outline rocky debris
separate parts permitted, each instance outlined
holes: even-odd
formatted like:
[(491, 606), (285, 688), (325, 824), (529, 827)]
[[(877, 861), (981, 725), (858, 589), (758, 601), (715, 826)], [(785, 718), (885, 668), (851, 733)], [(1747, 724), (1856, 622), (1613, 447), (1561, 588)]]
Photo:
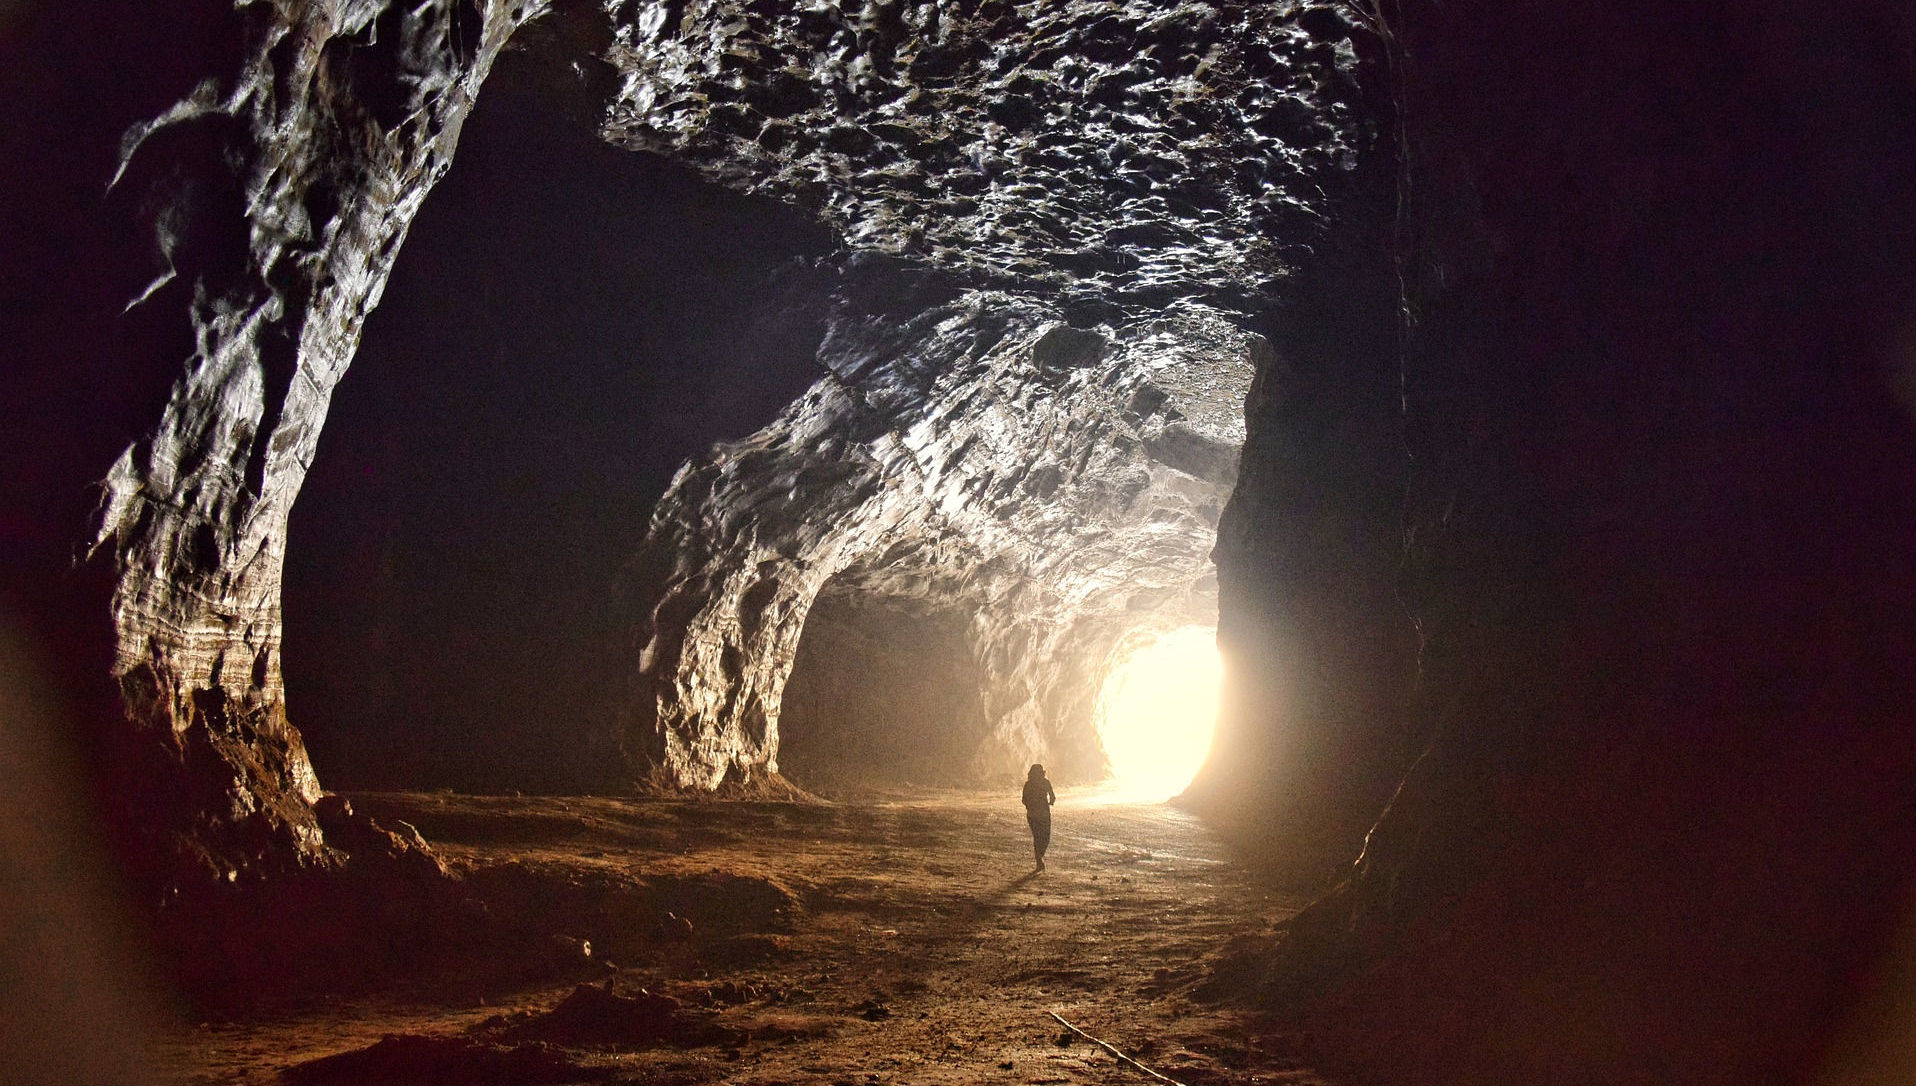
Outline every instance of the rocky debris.
[(298, 734), (286, 721), (281, 676), (280, 580), (290, 510), (316, 446), (332, 391), (350, 363), (365, 317), (377, 303), (408, 224), (448, 164), (478, 87), (515, 27), (546, 9), (544, 0), (434, 0), (408, 5), (323, 0), (246, 6), (232, 16), (240, 51), (233, 69), (213, 72), (168, 111), (128, 132), (114, 187), (119, 198), (151, 212), (156, 277), (136, 305), (176, 309), (192, 349), (160, 420), (107, 474), (95, 553), (106, 555), (119, 579), (111, 606), (118, 642), (116, 672), (133, 731), (128, 779), (153, 781), (152, 844), (174, 876), (194, 867), (224, 880), (261, 865), (329, 859), (310, 805), (321, 794)]
[(1349, 11), (1333, 5), (1127, 0), (1115, 3), (904, 0), (848, 5), (622, 0), (611, 4), (619, 37), (609, 56), (622, 78), (605, 130), (612, 141), (685, 161), (728, 185), (797, 202), (839, 229), (850, 245), (960, 269), (997, 288), (1051, 291), (1100, 311), (1198, 298), (1246, 310), (1271, 294), (1335, 224), (1332, 197), (1359, 171), (1376, 129), (1366, 92), (1365, 35)]
[(688, 941), (694, 937), (696, 928), (692, 921), (668, 910), (661, 919), (655, 929), (655, 935), (661, 942), (671, 942)]
[(491, 1044), (468, 1037), (445, 1037), (399, 1034), (389, 1035), (367, 1048), (308, 1061), (286, 1069), (283, 1079), (291, 1086), (390, 1086), (399, 1082), (414, 1086), (486, 1086), (493, 1083), (536, 1084), (595, 1081), (611, 1077), (612, 1070), (582, 1065), (550, 1044), (533, 1042), (505, 1045)]
[(790, 891), (772, 879), (724, 872), (650, 874), (604, 868), (557, 870), (539, 863), (515, 862), (480, 866), (464, 873), (458, 887), (463, 909), (459, 922), (471, 935), (496, 945), (495, 965), (532, 972), (572, 969), (611, 962), (625, 966), (657, 960), (726, 962), (758, 960), (778, 951), (780, 934), (790, 930), (800, 908)]
[(866, 1021), (873, 1022), (881, 1021), (891, 1017), (893, 1012), (891, 1006), (875, 995), (852, 1008), (852, 1013)]
[(782, 1003), (790, 997), (791, 989), (750, 981), (733, 980), (729, 979), (702, 987), (694, 993), (699, 1002), (707, 1006), (733, 1006), (763, 1001)]
[(1213, 310), (1190, 305), (1118, 328), (1075, 329), (1044, 305), (1001, 294), (968, 293), (905, 318), (842, 312), (819, 355), (829, 373), (764, 430), (687, 465), (661, 501), (640, 555), (638, 599), (654, 601), (640, 638), (639, 687), (626, 738), (638, 764), (676, 784), (706, 788), (776, 770), (782, 695), (810, 610), (822, 593), (963, 616), (966, 646), (984, 694), (985, 728), (964, 762), (973, 775), (1015, 772), (1046, 752), (1066, 754), (1069, 773), (1099, 769), (1088, 727), (1105, 653), (1132, 630), (1212, 620), (1216, 587), (1208, 556), (1242, 436), (1237, 414), (1262, 345)]
[(687, 1048), (738, 1043), (744, 1039), (740, 1032), (717, 1025), (708, 1013), (687, 1011), (679, 1000), (641, 988), (629, 994), (618, 994), (609, 982), (604, 985), (579, 985), (553, 1009), (532, 1015), (492, 1018), (475, 1029), (477, 1034), (516, 1043), (543, 1042), (572, 1047), (638, 1047), (671, 1046)]
[(733, 968), (754, 966), (788, 953), (791, 945), (790, 937), (774, 934), (739, 934), (708, 943), (700, 949), (699, 960), (706, 965), (717, 968)]
[(646, 880), (657, 901), (668, 910), (667, 916), (676, 915), (689, 932), (733, 934), (744, 932), (789, 931), (800, 907), (792, 892), (775, 879), (717, 871), (688, 875), (653, 875)]
[(400, 831), (389, 830), (370, 816), (356, 813), (348, 798), (328, 792), (314, 803), (315, 817), (330, 846), (345, 853), (359, 866), (377, 865), (389, 869), (403, 868), (421, 876), (450, 876), (450, 870), (411, 823), (397, 822)]

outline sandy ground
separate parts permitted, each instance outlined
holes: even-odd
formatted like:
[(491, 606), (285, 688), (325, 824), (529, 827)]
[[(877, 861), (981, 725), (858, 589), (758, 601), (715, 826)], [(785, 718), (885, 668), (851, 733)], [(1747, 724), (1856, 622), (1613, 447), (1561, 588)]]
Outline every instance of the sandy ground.
[[(1060, 1028), (1051, 1011), (1183, 1084), (1333, 1082), (1297, 1063), (1281, 1032), (1246, 1011), (1193, 998), (1208, 963), (1232, 938), (1268, 932), (1303, 902), (1258, 884), (1194, 818), (1167, 806), (1111, 804), (1084, 790), (1061, 794), (1047, 872), (1033, 873), (1028, 832), (1015, 796), (939, 793), (825, 805), (578, 798), (471, 797), (446, 793), (355, 795), (355, 803), (384, 822), (412, 822), (472, 887), (541, 886), (565, 888), (640, 885), (651, 909), (564, 912), (594, 950), (535, 983), (456, 982), (325, 1001), (297, 1010), (202, 1023), (168, 1046), (168, 1062), (185, 1082), (276, 1083), (295, 1065), (368, 1047), (388, 1034), (477, 1038), (499, 1047), (538, 1037), (560, 1043), (531, 1045), (561, 1069), (523, 1073), (438, 1067), (419, 1072), (307, 1068), (311, 1083), (589, 1081), (734, 1084), (1147, 1083), (1152, 1078)], [(670, 996), (681, 1034), (669, 1040), (554, 1035), (552, 1011), (583, 982), (631, 1000)], [(575, 953), (565, 937), (551, 936), (557, 955)]]

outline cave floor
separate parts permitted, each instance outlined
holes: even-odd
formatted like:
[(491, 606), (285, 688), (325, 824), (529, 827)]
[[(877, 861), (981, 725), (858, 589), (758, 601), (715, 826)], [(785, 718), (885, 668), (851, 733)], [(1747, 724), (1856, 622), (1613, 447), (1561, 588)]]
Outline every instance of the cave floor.
[[(497, 897), (512, 885), (552, 904), (545, 939), (564, 962), (536, 978), (460, 981), (457, 968), (436, 980), (201, 1023), (169, 1046), (170, 1061), (190, 1083), (327, 1083), (415, 1081), (868, 1084), (1150, 1082), (1150, 1077), (1058, 1027), (1051, 1011), (1183, 1084), (1332, 1082), (1301, 1064), (1280, 1028), (1247, 1010), (1198, 998), (1209, 964), (1233, 938), (1266, 934), (1304, 903), (1255, 879), (1194, 817), (1165, 806), (1111, 804), (1084, 790), (1061, 793), (1047, 872), (1033, 874), (1028, 833), (1015, 796), (940, 791), (811, 804), (389, 793), (354, 795), (354, 803), (386, 824), (413, 823), (469, 885)], [(395, 1044), (347, 1057), (394, 1034), (444, 1039), (423, 1056)], [(622, 998), (582, 1009), (579, 984)], [(628, 887), (631, 908), (621, 912), (607, 887)], [(587, 957), (569, 936), (598, 937)]]

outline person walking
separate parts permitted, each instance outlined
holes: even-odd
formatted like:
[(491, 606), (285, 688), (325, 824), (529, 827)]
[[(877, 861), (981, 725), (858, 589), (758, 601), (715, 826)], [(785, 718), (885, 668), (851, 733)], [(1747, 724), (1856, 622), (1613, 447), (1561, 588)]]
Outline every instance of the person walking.
[(1032, 834), (1036, 866), (1035, 871), (1045, 871), (1044, 857), (1048, 847), (1051, 830), (1051, 807), (1056, 801), (1055, 792), (1041, 764), (1032, 764), (1023, 787), (1022, 801), (1027, 813), (1027, 821)]

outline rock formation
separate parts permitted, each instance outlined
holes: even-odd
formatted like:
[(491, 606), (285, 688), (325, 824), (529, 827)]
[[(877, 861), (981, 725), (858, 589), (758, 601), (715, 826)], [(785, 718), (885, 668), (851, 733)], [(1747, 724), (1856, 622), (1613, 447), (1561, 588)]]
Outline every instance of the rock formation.
[[(1916, 844), (1907, 707), (1916, 695), (1910, 552), (1916, 545), (1916, 426), (1895, 382), (1909, 371), (1907, 337), (1916, 179), (1898, 121), (1916, 102), (1909, 12), (1865, 3), (1831, 23), (1771, 2), (1719, 9), (1631, 3), (1577, 8), (1403, 5), (1401, 95), (1409, 160), (1401, 283), (1411, 322), (1399, 342), (1409, 465), (1399, 591), (1418, 632), (1418, 687), (1407, 708), (1416, 759), (1343, 886), (1294, 924), (1268, 975), (1275, 993), (1377, 1078), (1418, 1083), (1851, 1081), (1813, 1068), (1906, 903)], [(1254, 406), (1239, 497), (1247, 496), (1262, 429)], [(1226, 613), (1276, 592), (1234, 593), (1226, 580)]]
[(1236, 468), (1240, 405), (1263, 341), (1194, 306), (1116, 330), (1076, 330), (1039, 305), (1002, 295), (968, 293), (894, 325), (889, 315), (840, 316), (820, 355), (830, 373), (765, 430), (688, 465), (659, 505), (641, 560), (641, 599), (657, 599), (640, 654), (639, 710), (629, 728), (636, 751), (671, 783), (705, 788), (775, 770), (782, 693), (812, 605), (819, 596), (956, 617), (969, 660), (940, 660), (977, 676), (983, 721), (977, 744), (963, 755), (972, 776), (1004, 776), (1055, 749), (1074, 753), (1066, 773), (1096, 772), (1086, 733), (1104, 658), (1119, 638), (1137, 628), (1209, 621), (1217, 604), (1208, 551)]
[[(1136, 624), (1212, 621), (1209, 604), (1189, 609), (1175, 584), (1204, 566), (1216, 517), (1201, 515), (1142, 550), (1128, 546), (1150, 509), (1085, 473), (1130, 460), (1228, 485), (1221, 419), (1206, 429), (1172, 423), (1140, 453), (1101, 449), (1113, 462), (1076, 464), (1048, 448), (1075, 421), (1080, 448), (1138, 437), (1086, 423), (1124, 411), (1147, 421), (1169, 373), (1227, 388), (1249, 378), (1223, 322), (1247, 322), (1300, 291), (1342, 289), (1320, 269), (1353, 214), (1377, 215), (1376, 87), (1350, 16), (1331, 6), (896, 4), (835, 8), (641, 3), (614, 7), (621, 86), (607, 121), (609, 139), (685, 161), (722, 183), (811, 207), (856, 249), (928, 263), (975, 289), (961, 326), (947, 309), (887, 315), (898, 328), (841, 326), (820, 357), (833, 374), (761, 438), (766, 450), (726, 450), (693, 467), (664, 503), (647, 550), (640, 599), (660, 601), (645, 631), (629, 749), (677, 782), (705, 786), (774, 762), (781, 690), (813, 598), (823, 591), (963, 616), (980, 682), (983, 744), (966, 759), (980, 773), (1056, 750), (1077, 773), (1097, 771), (1096, 746), (1084, 735), (1097, 680), (1128, 613)], [(1400, 445), (1389, 430), (1331, 434), (1316, 424), (1350, 406), (1350, 396), (1290, 388), (1283, 395), (1312, 402), (1314, 437), (1270, 472), (1286, 479), (1277, 515), (1325, 504), (1320, 458), (1372, 474), (1395, 496)], [(875, 503), (867, 493), (898, 474), (901, 455), (822, 435), (866, 430), (847, 395), (872, 395), (886, 430), (915, 433), (916, 457), (949, 473)], [(995, 402), (915, 367), (957, 365), (958, 336), (1006, 342), (992, 360)], [(1158, 392), (1128, 406), (1102, 391), (1094, 398), (1049, 373), (1092, 364), (1040, 355), (1089, 353), (1107, 386), (1131, 388), (1152, 369)], [(1137, 577), (1173, 606), (1158, 620), (1147, 592), (1120, 609), (1080, 584)], [(1144, 315), (1184, 309), (1209, 327), (1190, 343)], [(1365, 389), (1366, 406), (1392, 406), (1388, 384)], [(780, 498), (809, 521), (801, 528), (773, 509)], [(892, 535), (942, 540), (939, 545), (892, 546)], [(974, 489), (960, 501), (936, 493), (953, 484)], [(916, 513), (929, 499), (949, 524)]]
[(1242, 311), (1309, 258), (1336, 221), (1336, 202), (1376, 139), (1375, 81), (1364, 74), (1350, 13), (1336, 5), (1148, 2), (1031, 4), (929, 0), (823, 5), (625, 1), (612, 5), (618, 36), (609, 57), (623, 75), (607, 121), (608, 139), (682, 160), (725, 184), (797, 202), (839, 229), (853, 247), (921, 260), (998, 289), (1046, 293), (1100, 312), (1196, 297)]
[(213, 73), (170, 111), (128, 133), (116, 186), (153, 211), (154, 240), (164, 267), (139, 304), (182, 305), (195, 348), (156, 428), (123, 454), (107, 476), (97, 548), (108, 553), (119, 578), (112, 605), (118, 640), (117, 674), (159, 821), (147, 827), (160, 851), (183, 850), (222, 878), (263, 863), (325, 855), (311, 805), (320, 791), (297, 732), (285, 719), (281, 682), (279, 590), (288, 514), (315, 448), (331, 392), (350, 362), (363, 319), (376, 303), (411, 218), (447, 165), (480, 82), (513, 28), (544, 10), (539, 2), (468, 4), (447, 0), (410, 7), (340, 2), (255, 5), (240, 13), (245, 52), (234, 70)]
[[(987, 721), (975, 768), (1000, 769), (1051, 745), (1089, 773), (1096, 757), (1064, 722), (1085, 719), (1104, 651), (1132, 628), (1209, 617), (1205, 552), (1233, 472), (1237, 404), (1262, 341), (1237, 326), (1313, 281), (1358, 192), (1377, 192), (1375, 49), (1335, 5), (926, 3), (814, 8), (795, 5), (612, 3), (610, 140), (682, 161), (722, 183), (798, 203), (840, 230), (850, 253), (844, 309), (820, 358), (830, 375), (760, 436), (691, 466), (661, 509), (644, 564), (659, 598), (650, 612), (628, 749), (673, 784), (703, 787), (774, 765), (779, 696), (810, 602), (818, 595), (969, 613), (967, 639)], [(236, 58), (176, 106), (130, 135), (117, 187), (150, 215), (164, 268), (142, 305), (183, 310), (196, 346), (160, 423), (111, 469), (96, 548), (116, 569), (117, 673), (135, 736), (127, 778), (152, 784), (153, 832), (225, 876), (278, 855), (321, 856), (314, 778), (281, 697), (278, 594), (286, 522), (326, 410), (413, 213), (447, 165), (463, 116), (507, 36), (543, 4), (284, 4), (235, 15)], [(879, 256), (939, 267), (948, 283), (910, 303), (875, 286)], [(1291, 504), (1323, 496), (1306, 483)]]

